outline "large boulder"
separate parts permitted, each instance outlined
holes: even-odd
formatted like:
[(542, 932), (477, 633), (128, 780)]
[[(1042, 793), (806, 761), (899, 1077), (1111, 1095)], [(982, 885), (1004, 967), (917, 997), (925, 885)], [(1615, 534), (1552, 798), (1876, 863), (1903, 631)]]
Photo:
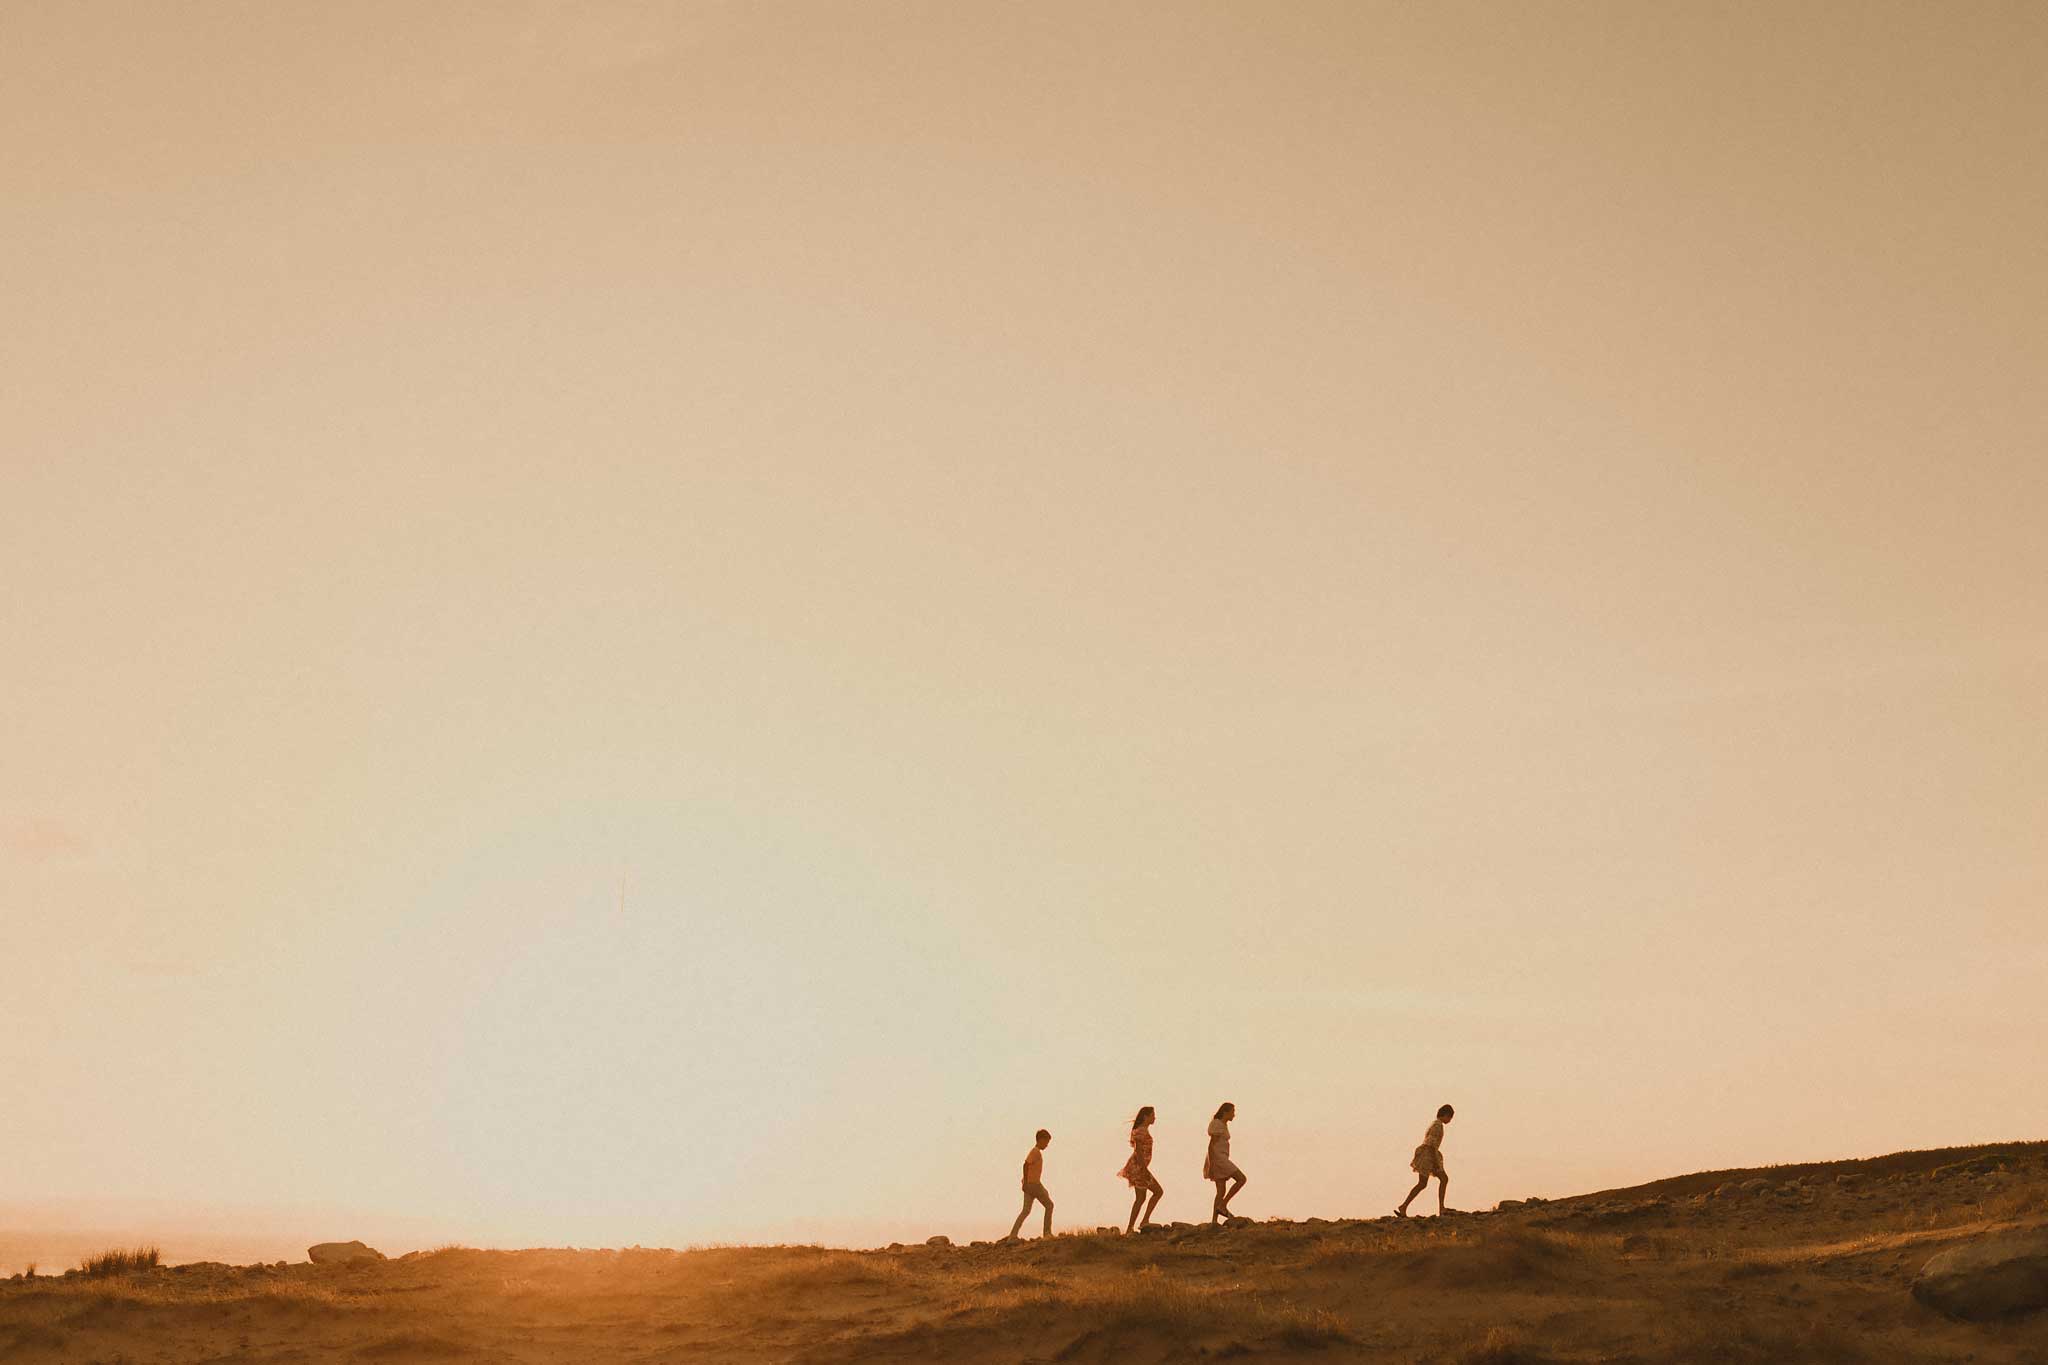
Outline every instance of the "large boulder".
[(1943, 1251), (1926, 1262), (1911, 1286), (1917, 1300), (1954, 1317), (1981, 1320), (2048, 1307), (2048, 1228), (1991, 1235)]
[(337, 1264), (347, 1264), (360, 1261), (382, 1261), (386, 1259), (384, 1254), (358, 1240), (346, 1242), (332, 1242), (313, 1245), (308, 1248), (308, 1259), (316, 1265)]

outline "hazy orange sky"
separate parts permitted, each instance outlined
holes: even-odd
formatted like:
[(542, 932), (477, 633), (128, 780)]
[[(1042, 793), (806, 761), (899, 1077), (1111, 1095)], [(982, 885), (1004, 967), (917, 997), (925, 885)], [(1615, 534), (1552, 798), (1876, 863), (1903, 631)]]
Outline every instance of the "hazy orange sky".
[(999, 1235), (1038, 1125), (1061, 1224), (1122, 1221), (1125, 1125), (1154, 1103), (1165, 1217), (1200, 1217), (1202, 1122), (1230, 1098), (1251, 1215), (1384, 1212), (1436, 1105), (1459, 1106), (1445, 1147), (1455, 1206), (1612, 1185), (1684, 1170), (2047, 1134), (2048, 839), (2048, 9), (2032, 4), (45, 4), (0, 2), (0, 999), (0, 1200), (352, 1209), (307, 1231), (533, 1244)]

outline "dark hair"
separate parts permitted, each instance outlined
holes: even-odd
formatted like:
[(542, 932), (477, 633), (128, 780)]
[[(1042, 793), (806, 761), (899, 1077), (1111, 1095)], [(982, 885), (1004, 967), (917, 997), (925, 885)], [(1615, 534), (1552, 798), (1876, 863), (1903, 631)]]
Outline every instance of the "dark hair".
[(1049, 1141), (1051, 1135), (1049, 1131), (1042, 1128), (1035, 1133), (1036, 1139), (1041, 1142)]
[(1235, 1105), (1231, 1102), (1224, 1102), (1215, 1113), (1214, 1117), (1218, 1119), (1225, 1118), (1225, 1111), (1230, 1111), (1234, 1114)]
[(1132, 1125), (1133, 1131), (1144, 1123), (1150, 1117), (1154, 1117), (1154, 1109), (1152, 1105), (1141, 1106), (1134, 1119)]
[(1452, 1118), (1454, 1114), (1453, 1106), (1444, 1103), (1437, 1111), (1437, 1116), (1439, 1120), (1443, 1120)]

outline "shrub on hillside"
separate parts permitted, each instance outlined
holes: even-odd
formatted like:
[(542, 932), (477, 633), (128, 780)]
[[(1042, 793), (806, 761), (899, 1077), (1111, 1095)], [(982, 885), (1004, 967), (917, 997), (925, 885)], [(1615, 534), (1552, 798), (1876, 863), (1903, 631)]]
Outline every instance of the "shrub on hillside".
[(160, 1250), (156, 1245), (127, 1249), (110, 1249), (83, 1261), (78, 1268), (85, 1276), (95, 1278), (131, 1273), (156, 1268), (160, 1262)]

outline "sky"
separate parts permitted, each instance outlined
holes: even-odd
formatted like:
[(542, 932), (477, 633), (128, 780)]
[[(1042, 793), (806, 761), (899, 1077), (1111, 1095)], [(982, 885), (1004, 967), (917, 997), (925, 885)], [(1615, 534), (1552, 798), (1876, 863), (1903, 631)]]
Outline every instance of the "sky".
[(1406, 1192), (1409, 1153), (1442, 1102), (1453, 1206), (1615, 1186), (1685, 1171), (2048, 1135), (2039, 1046), (2048, 1025), (2048, 173), (2048, 13), (2033, 4), (716, 3), (0, 4), (0, 1000), (0, 1204), (20, 1220), (261, 1222), (286, 1237), (598, 1245), (999, 1236), (1036, 1127), (1062, 1226), (1122, 1223), (1128, 1121), (1154, 1104), (1163, 1218), (1203, 1217), (1203, 1124), (1228, 1099), (1252, 1216), (1376, 1215)]

